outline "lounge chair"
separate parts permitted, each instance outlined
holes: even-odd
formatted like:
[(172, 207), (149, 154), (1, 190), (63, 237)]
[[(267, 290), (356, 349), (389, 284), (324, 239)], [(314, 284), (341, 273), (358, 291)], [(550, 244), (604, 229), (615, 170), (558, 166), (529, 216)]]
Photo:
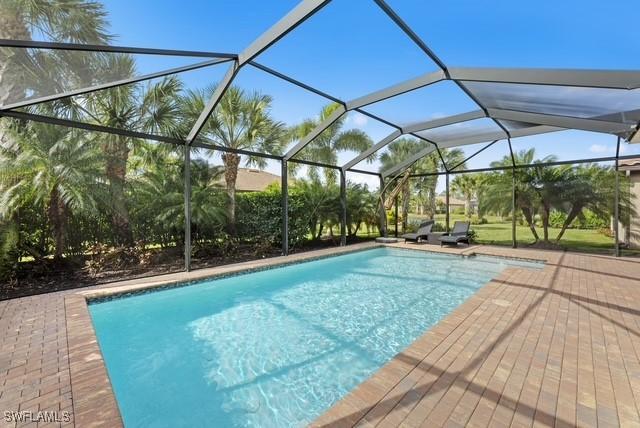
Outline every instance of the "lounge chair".
[(469, 244), (469, 240), (470, 238), (469, 233), (470, 223), (468, 222), (456, 221), (454, 224), (453, 230), (449, 233), (440, 237), (441, 246), (445, 244), (457, 245), (458, 243), (463, 242)]
[(420, 225), (416, 233), (411, 233), (403, 234), (400, 238), (404, 238), (405, 242), (408, 241), (413, 241), (417, 242), (422, 239), (426, 239), (431, 232), (434, 222), (433, 220), (429, 220), (420, 224)]

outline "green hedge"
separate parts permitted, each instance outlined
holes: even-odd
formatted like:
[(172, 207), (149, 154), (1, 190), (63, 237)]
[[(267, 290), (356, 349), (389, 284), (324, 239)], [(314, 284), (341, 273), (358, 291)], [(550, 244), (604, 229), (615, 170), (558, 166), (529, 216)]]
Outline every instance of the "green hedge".
[[(275, 246), (281, 245), (282, 221), (282, 204), (281, 193), (278, 189), (261, 192), (240, 193), (236, 195), (238, 238), (247, 241), (267, 240)], [(289, 193), (289, 245), (291, 249), (306, 240), (310, 231), (308, 215), (310, 210), (301, 194), (294, 190)]]

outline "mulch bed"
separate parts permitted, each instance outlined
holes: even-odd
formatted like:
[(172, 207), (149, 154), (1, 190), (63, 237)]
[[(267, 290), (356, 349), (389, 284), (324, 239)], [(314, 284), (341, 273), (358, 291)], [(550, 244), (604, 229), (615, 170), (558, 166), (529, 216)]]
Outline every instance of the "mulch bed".
[[(61, 261), (46, 260), (38, 262), (21, 263), (20, 269), (14, 281), (0, 283), (0, 300), (4, 300), (58, 291), (82, 288), (112, 282), (159, 275), (182, 271), (184, 267), (184, 261), (181, 252), (174, 249), (167, 251), (159, 257), (153, 257), (155, 262), (101, 270), (94, 273), (88, 266), (87, 260)], [(263, 250), (257, 255), (255, 247), (248, 245), (238, 247), (233, 253), (222, 256), (193, 257), (192, 262), (192, 269), (201, 269), (278, 256), (282, 253), (276, 248)], [(302, 247), (294, 248), (290, 253), (298, 253), (336, 246), (339, 242), (332, 240), (311, 241)], [(348, 243), (357, 243), (372, 240), (368, 238), (351, 238)]]

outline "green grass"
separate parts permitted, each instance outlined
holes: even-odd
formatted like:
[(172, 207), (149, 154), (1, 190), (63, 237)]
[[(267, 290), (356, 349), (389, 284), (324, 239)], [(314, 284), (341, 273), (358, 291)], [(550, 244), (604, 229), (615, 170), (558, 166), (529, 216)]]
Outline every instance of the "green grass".
[[(613, 252), (613, 239), (604, 235), (597, 230), (583, 229), (568, 229), (560, 240), (559, 245), (567, 249), (577, 251), (606, 252)], [(502, 220), (494, 216), (487, 216), (488, 223), (481, 225), (472, 225), (470, 228), (476, 232), (475, 242), (482, 244), (505, 245), (509, 247), (512, 243), (511, 230), (512, 226), (511, 222)], [(522, 226), (518, 225), (516, 228), (516, 237), (519, 245), (524, 246), (534, 242), (534, 238), (528, 226)], [(556, 228), (549, 228), (549, 239), (553, 242), (561, 229)], [(467, 220), (463, 215), (452, 214), (450, 217), (450, 224), (457, 220)], [(445, 214), (440, 214), (435, 216), (437, 223), (445, 224)], [(412, 214), (409, 217), (411, 221), (420, 221), (423, 217)], [(542, 228), (537, 228), (538, 235), (542, 235)]]

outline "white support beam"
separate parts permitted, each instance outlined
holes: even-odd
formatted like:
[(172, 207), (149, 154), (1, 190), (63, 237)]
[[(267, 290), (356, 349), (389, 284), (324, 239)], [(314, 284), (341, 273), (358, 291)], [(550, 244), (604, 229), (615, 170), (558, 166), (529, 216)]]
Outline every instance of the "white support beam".
[(303, 0), (297, 6), (259, 37), (238, 56), (238, 61), (241, 66), (255, 58), (303, 22), (329, 3), (330, 0)]
[(287, 161), (292, 158), (301, 151), (305, 147), (325, 130), (339, 119), (346, 111), (343, 105), (339, 105), (325, 120), (316, 126), (310, 133), (305, 136), (292, 148), (285, 154), (283, 159)]
[[(482, 143), (486, 143), (497, 140), (502, 140), (507, 138), (507, 135), (502, 131), (497, 131), (493, 132), (486, 132), (462, 139), (436, 143), (439, 148), (450, 148)], [(510, 131), (511, 138), (515, 138), (535, 135), (565, 130), (563, 128), (550, 126), (540, 125)]]
[(573, 129), (612, 134), (629, 133), (635, 129), (636, 125), (623, 124), (615, 122), (610, 122), (602, 120), (580, 118), (518, 111), (497, 109), (488, 109), (489, 116), (495, 119), (517, 121), (563, 128), (569, 129)]
[(430, 145), (417, 153), (408, 158), (404, 161), (397, 165), (382, 172), (382, 177), (385, 178), (389, 176), (394, 175), (399, 172), (409, 167), (422, 158), (426, 156), (432, 152), (436, 150), (435, 145)]
[(352, 167), (356, 165), (363, 160), (367, 158), (399, 137), (404, 134), (401, 131), (397, 130), (388, 135), (373, 146), (366, 150), (362, 153), (345, 164), (340, 168), (343, 170), (347, 170)]
[[(481, 143), (487, 143), (496, 140), (506, 139), (507, 137), (503, 130), (489, 133), (479, 134), (468, 138), (449, 141), (436, 144), (441, 149)], [(433, 151), (436, 147), (426, 147), (425, 149), (398, 165), (382, 173), (383, 178), (394, 175), (409, 167), (421, 158), (427, 155)], [(514, 138), (560, 131), (564, 128), (540, 125), (542, 126), (533, 126), (511, 131), (511, 137)]]
[(342, 166), (342, 170), (347, 170), (386, 146), (397, 138), (404, 134), (409, 134), (430, 129), (463, 122), (486, 117), (482, 110), (478, 110), (469, 112), (431, 120), (412, 124), (402, 128), (402, 130), (397, 130), (388, 135), (379, 142), (359, 155)]
[(403, 132), (408, 134), (409, 133), (417, 132), (440, 127), (473, 120), (487, 117), (486, 116), (483, 110), (477, 110), (455, 115), (412, 124), (402, 127)]
[(99, 84), (93, 86), (75, 89), (55, 94), (33, 98), (28, 98), (22, 101), (4, 105), (0, 105), (0, 110), (10, 110), (37, 104), (54, 101), (60, 99), (121, 86), (127, 85), (157, 78), (194, 70), (203, 68), (230, 61), (229, 59), (215, 59), (190, 65), (174, 68), (152, 73), (105, 83)]
[(633, 89), (640, 88), (640, 71), (622, 70), (588, 70), (554, 69), (508, 68), (449, 68), (449, 73), (452, 80), (505, 83), (548, 85), (618, 89)]
[(442, 81), (446, 79), (445, 73), (442, 70), (434, 72), (428, 73), (413, 79), (408, 80), (386, 88), (349, 101), (346, 104), (348, 110), (351, 110), (375, 103), (390, 98)]

